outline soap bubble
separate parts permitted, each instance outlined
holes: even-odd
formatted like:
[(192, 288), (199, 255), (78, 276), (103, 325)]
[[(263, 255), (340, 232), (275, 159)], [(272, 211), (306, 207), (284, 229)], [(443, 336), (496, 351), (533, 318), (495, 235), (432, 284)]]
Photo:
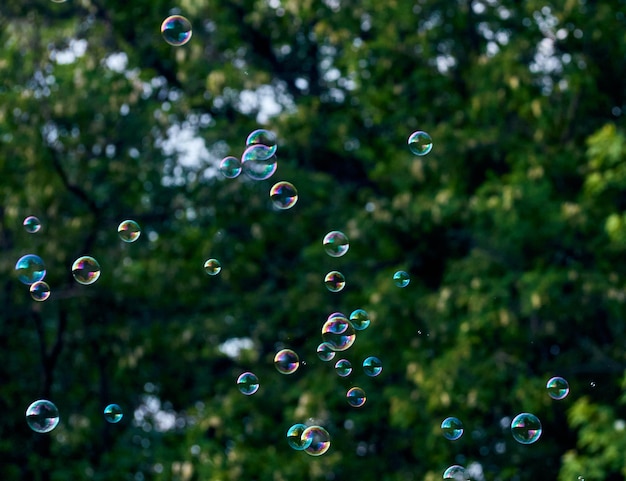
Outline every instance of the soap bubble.
[(444, 437), (449, 440), (455, 440), (459, 439), (462, 435), (464, 431), (463, 424), (458, 418), (454, 417), (448, 417), (441, 422), (441, 427)]
[(49, 286), (46, 282), (42, 281), (34, 282), (30, 287), (30, 292), (31, 296), (35, 301), (42, 302), (48, 299), (50, 296), (51, 291)]
[(410, 277), (408, 273), (404, 271), (398, 271), (394, 274), (393, 278), (394, 282), (397, 287), (403, 288), (407, 286), (410, 282)]
[(272, 132), (264, 129), (257, 129), (249, 134), (246, 140), (246, 146), (256, 145), (260, 144), (265, 146), (269, 148), (270, 155), (275, 155), (277, 148), (277, 139), (276, 135)]
[(284, 210), (292, 208), (296, 203), (298, 199), (298, 194), (296, 189), (290, 182), (282, 181), (275, 184), (270, 190), (270, 198), (274, 206), (279, 209)]
[(366, 358), (363, 362), (363, 367), (365, 374), (371, 377), (376, 377), (381, 373), (383, 368), (380, 359), (374, 356), (371, 356)]
[(230, 179), (238, 177), (242, 170), (241, 161), (237, 158), (233, 156), (227, 156), (221, 160), (219, 167), (220, 173), (225, 177)]
[(343, 232), (337, 231), (332, 231), (327, 233), (323, 240), (323, 245), (327, 254), (332, 257), (340, 257), (346, 254), (349, 248), (349, 241), (347, 237)]
[(303, 450), (308, 454), (312, 456), (321, 456), (329, 450), (331, 444), (330, 440), (330, 436), (327, 430), (320, 426), (314, 425), (306, 428), (302, 433), (301, 437), (303, 441), (302, 442), (309, 445)]
[(105, 407), (103, 412), (105, 420), (110, 423), (114, 424), (119, 422), (123, 417), (123, 412), (121, 408), (118, 404), (110, 404)]
[(340, 272), (336, 271), (332, 271), (327, 273), (324, 280), (325, 285), (327, 289), (331, 292), (338, 292), (342, 290), (345, 286), (345, 279), (344, 275)]
[(313, 441), (313, 436), (307, 436), (306, 438), (302, 436), (303, 432), (307, 429), (306, 425), (298, 423), (291, 426), (287, 432), (287, 440), (289, 445), (292, 449), (300, 451), (304, 450), (310, 446)]
[(29, 216), (24, 219), (23, 224), (24, 227), (27, 233), (37, 233), (41, 228), (41, 223), (39, 219), (35, 216)]
[(459, 481), (463, 481), (467, 479), (466, 476), (465, 468), (459, 465), (452, 465), (445, 470), (443, 474), (443, 479), (454, 480)]
[(173, 46), (181, 46), (187, 43), (190, 39), (192, 35), (192, 26), (188, 19), (179, 15), (173, 15), (166, 18), (161, 25), (161, 32), (163, 37), (167, 43)]
[(72, 268), (72, 273), (75, 280), (79, 283), (85, 285), (90, 285), (97, 281), (101, 274), (100, 265), (93, 257), (87, 256), (83, 256), (74, 261)]
[(259, 388), (259, 382), (258, 377), (254, 374), (250, 372), (244, 372), (239, 376), (237, 380), (237, 384), (239, 391), (245, 395), (251, 395), (257, 392)]
[(411, 134), (408, 139), (408, 143), (409, 147), (412, 153), (418, 156), (422, 156), (428, 154), (432, 149), (433, 145), (431, 136), (425, 132), (421, 131), (416, 131)]
[(522, 444), (531, 444), (537, 441), (541, 435), (542, 431), (542, 427), (539, 419), (535, 415), (528, 413), (521, 413), (514, 418), (511, 424), (511, 429), (513, 437), (516, 441)]
[(46, 274), (46, 269), (43, 261), (39, 256), (32, 254), (28, 254), (21, 257), (16, 263), (15, 268), (18, 278), (23, 284), (30, 285), (36, 282), (43, 280)]
[(335, 365), (335, 369), (337, 373), (340, 377), (346, 377), (350, 375), (352, 371), (352, 367), (351, 362), (345, 359), (341, 359), (337, 361)]
[(548, 391), (549, 396), (553, 399), (557, 400), (561, 400), (565, 398), (569, 393), (569, 384), (564, 378), (560, 377), (553, 377), (548, 380), (546, 387)]
[(275, 172), (277, 168), (277, 159), (272, 149), (264, 145), (259, 144), (255, 144), (248, 147), (242, 155), (241, 165), (245, 175), (254, 180), (264, 180), (270, 178)]
[(138, 223), (132, 220), (124, 220), (119, 224), (118, 229), (118, 234), (121, 240), (127, 243), (131, 243), (136, 241), (140, 237), (141, 231), (140, 227)]
[(274, 364), (276, 368), (280, 373), (285, 374), (292, 374), (298, 369), (299, 365), (299, 358), (297, 354), (292, 350), (288, 349), (282, 349), (275, 355), (274, 360)]
[(334, 317), (329, 317), (322, 327), (322, 340), (327, 343), (333, 351), (344, 351), (351, 347), (354, 343), (356, 338), (356, 332), (352, 324), (342, 315)]
[(335, 356), (335, 352), (327, 342), (323, 342), (318, 345), (317, 352), (318, 357), (323, 361), (328, 361), (332, 360)]
[(365, 404), (366, 400), (366, 395), (363, 389), (359, 387), (353, 387), (348, 390), (346, 395), (348, 403), (353, 407), (361, 407)]
[(220, 262), (216, 259), (208, 259), (204, 264), (204, 269), (207, 274), (211, 276), (212, 276), (218, 275), (222, 268)]
[(59, 424), (59, 412), (56, 406), (51, 402), (47, 400), (39, 400), (32, 403), (26, 410), (26, 420), (29, 427), (34, 431), (40, 433), (46, 433), (51, 431)]
[(364, 330), (370, 325), (371, 321), (368, 314), (365, 310), (361, 309), (356, 309), (351, 313), (350, 317), (350, 321), (356, 330)]

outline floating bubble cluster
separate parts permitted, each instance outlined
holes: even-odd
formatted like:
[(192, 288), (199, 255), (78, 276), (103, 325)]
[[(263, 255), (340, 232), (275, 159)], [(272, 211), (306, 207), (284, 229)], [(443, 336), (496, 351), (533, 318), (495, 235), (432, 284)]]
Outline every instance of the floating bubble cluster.
[(290, 183), (286, 181), (282, 181), (275, 184), (270, 191), (270, 198), (273, 204), (277, 209), (284, 210), (292, 208), (296, 203), (298, 199), (298, 194), (296, 188)]
[(418, 156), (423, 156), (427, 154), (432, 150), (433, 144), (431, 136), (425, 132), (421, 131), (416, 131), (411, 134), (408, 139), (408, 143), (410, 151), (414, 154)]
[(285, 374), (293, 374), (298, 368), (300, 363), (298, 355), (292, 350), (288, 349), (282, 349), (275, 355), (274, 360), (274, 364), (276, 368), (280, 373)]
[(33, 300), (40, 302), (47, 300), (50, 296), (51, 292), (49, 285), (44, 281), (40, 281), (33, 283), (30, 287), (30, 293)]
[(120, 422), (123, 417), (123, 412), (121, 408), (118, 404), (110, 404), (105, 407), (103, 412), (105, 420), (110, 423), (114, 424)]
[(371, 356), (366, 358), (363, 362), (363, 369), (366, 375), (372, 377), (376, 377), (381, 373), (383, 368), (380, 359), (374, 356)]
[(166, 18), (161, 25), (161, 33), (165, 41), (172, 46), (181, 46), (187, 43), (191, 39), (192, 33), (192, 25), (188, 19), (180, 15), (173, 15)]
[(124, 220), (119, 224), (118, 229), (118, 234), (121, 240), (127, 243), (131, 243), (136, 241), (140, 237), (141, 231), (140, 227), (138, 223), (132, 220)]
[(455, 417), (448, 417), (442, 421), (441, 426), (442, 432), (444, 437), (449, 440), (456, 440), (460, 438), (463, 434), (464, 430), (463, 425), (461, 421)]
[(206, 260), (204, 264), (204, 269), (207, 274), (211, 276), (215, 276), (215, 275), (219, 274), (222, 268), (220, 262), (216, 259), (211, 258), (211, 259)]
[(326, 252), (329, 256), (334, 257), (340, 257), (346, 254), (349, 248), (349, 241), (347, 237), (343, 232), (337, 231), (332, 231), (327, 233), (323, 240), (323, 245)]
[(546, 387), (549, 395), (552, 399), (561, 400), (565, 398), (569, 393), (569, 384), (564, 378), (560, 377), (553, 377), (548, 380)]
[(29, 405), (26, 411), (26, 420), (29, 427), (34, 431), (40, 433), (46, 433), (52, 431), (58, 424), (60, 419), (58, 409), (51, 401), (45, 400), (38, 400)]
[(37, 217), (33, 216), (29, 216), (24, 219), (23, 224), (25, 230), (29, 233), (36, 233), (40, 231), (41, 227), (41, 223), (39, 219)]
[(32, 254), (28, 254), (21, 257), (16, 263), (15, 268), (19, 281), (27, 285), (31, 285), (39, 281), (43, 280), (46, 274), (46, 269), (43, 261), (39, 256)]
[(251, 395), (256, 393), (259, 389), (260, 384), (257, 376), (250, 372), (244, 372), (238, 377), (237, 381), (237, 385), (240, 392), (245, 395)]
[(72, 273), (75, 280), (79, 283), (85, 285), (90, 285), (97, 281), (101, 274), (100, 265), (93, 257), (87, 256), (83, 256), (74, 261), (72, 268)]
[(516, 416), (511, 423), (511, 429), (513, 438), (518, 442), (522, 444), (532, 444), (538, 440), (542, 433), (542, 426), (540, 420), (534, 415), (530, 413), (521, 413)]

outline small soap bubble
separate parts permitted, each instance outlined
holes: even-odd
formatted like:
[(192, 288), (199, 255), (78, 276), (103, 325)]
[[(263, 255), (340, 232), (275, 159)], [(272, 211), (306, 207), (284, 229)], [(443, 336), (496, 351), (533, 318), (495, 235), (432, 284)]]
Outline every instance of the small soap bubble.
[(531, 444), (537, 441), (541, 435), (542, 431), (542, 427), (539, 419), (535, 415), (528, 413), (521, 413), (516, 416), (511, 423), (511, 429), (513, 438), (518, 442), (522, 444)]
[(34, 283), (30, 287), (30, 292), (31, 296), (35, 301), (42, 302), (46, 300), (50, 297), (51, 291), (49, 285), (43, 281), (39, 281)]
[(297, 354), (292, 350), (288, 349), (282, 349), (275, 355), (274, 360), (274, 364), (276, 368), (280, 373), (288, 375), (294, 373), (298, 369), (299, 365), (299, 358)]
[(242, 169), (245, 175), (253, 180), (264, 180), (270, 178), (275, 172), (277, 168), (277, 159), (273, 151), (271, 148), (261, 144), (255, 144), (248, 147), (242, 155), (241, 161)]
[(257, 392), (259, 388), (259, 382), (258, 377), (254, 374), (250, 372), (244, 372), (239, 376), (237, 380), (237, 384), (239, 391), (245, 395), (251, 395)]
[(265, 146), (269, 148), (271, 153), (270, 155), (275, 155), (277, 148), (277, 139), (276, 135), (272, 132), (264, 129), (257, 129), (249, 134), (246, 140), (246, 146), (256, 145), (260, 144)]
[(161, 25), (161, 32), (163, 37), (167, 43), (173, 46), (181, 46), (187, 43), (191, 39), (192, 33), (192, 26), (188, 19), (179, 15), (173, 15), (166, 18)]
[(418, 156), (423, 156), (429, 153), (432, 149), (433, 145), (431, 136), (427, 133), (422, 131), (416, 131), (411, 134), (408, 139), (409, 150), (410, 149), (412, 153)]
[(242, 166), (241, 161), (237, 158), (233, 156), (227, 156), (221, 160), (219, 167), (220, 173), (225, 177), (230, 179), (238, 177), (242, 170)]
[(332, 360), (335, 356), (335, 352), (328, 343), (323, 342), (318, 345), (317, 350), (317, 354), (319, 358), (323, 361), (328, 361)]
[(346, 254), (349, 248), (349, 241), (347, 237), (343, 232), (337, 231), (332, 231), (327, 233), (323, 240), (323, 245), (326, 252), (329, 256), (334, 257), (340, 257)]
[(462, 422), (458, 418), (454, 417), (448, 417), (442, 421), (441, 426), (442, 431), (445, 438), (449, 440), (456, 440), (460, 438), (463, 434), (464, 430)]
[(561, 400), (565, 398), (569, 393), (569, 384), (564, 378), (560, 377), (553, 377), (548, 380), (546, 387), (548, 391), (549, 396), (553, 399), (557, 400)]
[(79, 283), (85, 285), (90, 285), (97, 281), (101, 274), (100, 264), (93, 257), (87, 256), (82, 256), (74, 261), (72, 268), (72, 273), (75, 280)]
[(352, 324), (342, 315), (334, 317), (329, 317), (322, 327), (322, 338), (330, 347), (333, 351), (345, 351), (353, 345), (356, 339), (356, 332)]
[(118, 234), (121, 240), (127, 243), (131, 243), (136, 241), (140, 237), (141, 233), (140, 227), (138, 223), (132, 220), (124, 220), (119, 224), (118, 229)]
[(105, 407), (103, 412), (105, 420), (110, 423), (114, 424), (119, 422), (123, 417), (123, 412), (121, 408), (118, 404), (110, 404)]
[(43, 280), (46, 274), (46, 269), (43, 261), (39, 256), (32, 254), (28, 254), (21, 257), (16, 263), (15, 268), (19, 281), (26, 285), (31, 285), (36, 282)]
[(305, 439), (302, 435), (307, 428), (306, 425), (299, 423), (293, 425), (288, 429), (287, 434), (287, 441), (289, 445), (292, 449), (300, 451), (304, 450), (310, 446), (313, 441), (313, 437), (308, 435)]
[(51, 401), (45, 400), (39, 400), (32, 403), (26, 410), (26, 420), (29, 427), (34, 431), (40, 433), (46, 433), (51, 431), (59, 424), (59, 412), (56, 406)]
[(25, 230), (29, 233), (36, 233), (40, 231), (41, 227), (41, 223), (39, 219), (35, 216), (29, 216), (24, 219), (23, 224)]
[(327, 273), (324, 280), (325, 285), (327, 289), (331, 292), (338, 292), (342, 290), (345, 286), (345, 279), (344, 275), (340, 272), (336, 271), (332, 271)]
[(349, 376), (352, 372), (352, 367), (351, 362), (345, 359), (341, 359), (337, 361), (335, 365), (335, 369), (337, 373), (340, 377), (345, 377)]
[(303, 443), (309, 445), (304, 450), (306, 453), (312, 456), (321, 456), (329, 450), (331, 444), (329, 432), (321, 426), (314, 425), (306, 428), (302, 433), (301, 437)]
[(366, 395), (363, 389), (359, 387), (353, 387), (348, 390), (346, 394), (347, 400), (349, 405), (353, 407), (361, 407), (365, 404), (366, 400)]
[(282, 181), (275, 184), (270, 190), (270, 198), (274, 206), (279, 209), (284, 210), (292, 208), (296, 203), (298, 199), (298, 194), (296, 189), (290, 182)]
[(410, 277), (408, 273), (404, 271), (398, 271), (394, 274), (393, 278), (394, 282), (397, 287), (403, 288), (407, 286), (410, 282)]
[(68, 0), (50, 0), (54, 3), (64, 3)]
[(368, 314), (365, 310), (361, 309), (355, 309), (350, 315), (350, 321), (356, 330), (364, 330), (370, 325), (371, 321)]
[(452, 465), (445, 470), (443, 474), (443, 479), (453, 480), (460, 481), (464, 481), (467, 479), (466, 475), (465, 468), (459, 465)]
[(204, 264), (204, 269), (207, 274), (211, 276), (215, 276), (215, 275), (219, 274), (222, 268), (220, 262), (216, 259), (208, 259)]
[(371, 356), (366, 358), (363, 362), (363, 367), (365, 374), (371, 377), (376, 377), (381, 373), (383, 368), (380, 359), (374, 356)]

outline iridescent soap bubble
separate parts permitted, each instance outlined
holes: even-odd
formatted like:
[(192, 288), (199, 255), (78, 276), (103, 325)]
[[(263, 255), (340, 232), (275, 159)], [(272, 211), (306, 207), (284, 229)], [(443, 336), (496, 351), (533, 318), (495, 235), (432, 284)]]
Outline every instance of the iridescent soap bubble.
[(350, 321), (356, 330), (364, 330), (370, 325), (371, 321), (368, 314), (365, 310), (361, 309), (355, 309), (350, 315)]
[(318, 345), (317, 350), (317, 354), (319, 358), (323, 361), (328, 361), (332, 360), (335, 356), (335, 352), (328, 343), (323, 342)]
[(211, 276), (213, 276), (218, 275), (222, 268), (221, 263), (216, 259), (211, 258), (213, 259), (208, 259), (204, 264), (204, 269), (207, 274)]
[(87, 256), (83, 256), (74, 261), (72, 268), (72, 273), (75, 280), (79, 283), (85, 285), (90, 285), (97, 281), (101, 274), (100, 264), (93, 257)]
[(459, 465), (452, 465), (445, 470), (443, 474), (443, 479), (453, 480), (460, 481), (466, 481), (466, 473), (465, 468)]
[(45, 400), (39, 400), (32, 403), (26, 410), (26, 420), (29, 427), (34, 431), (40, 433), (46, 433), (51, 431), (59, 424), (59, 412), (56, 406), (51, 401)]
[(349, 405), (353, 407), (361, 407), (365, 404), (366, 400), (366, 395), (363, 389), (359, 387), (353, 387), (348, 390), (346, 394), (347, 400)]
[(298, 369), (299, 365), (299, 358), (297, 354), (292, 350), (288, 349), (282, 349), (275, 355), (274, 360), (274, 364), (276, 368), (280, 373), (285, 374), (292, 374)]
[(363, 367), (365, 374), (371, 377), (376, 377), (381, 373), (383, 368), (380, 359), (374, 356), (368, 356), (363, 362)]
[(239, 391), (245, 395), (251, 395), (257, 392), (259, 388), (259, 382), (258, 377), (254, 374), (250, 372), (244, 372), (239, 376), (237, 380), (237, 384)]
[(269, 148), (272, 156), (276, 153), (277, 149), (277, 139), (276, 135), (272, 132), (264, 129), (257, 129), (249, 134), (246, 140), (246, 146), (256, 145), (260, 144), (265, 146)]
[(306, 428), (302, 433), (301, 438), (303, 443), (309, 445), (303, 450), (308, 454), (312, 456), (321, 456), (329, 450), (331, 444), (330, 440), (330, 436), (327, 430), (320, 426), (314, 425)]
[(238, 177), (242, 170), (242, 166), (241, 161), (237, 158), (233, 156), (227, 156), (221, 160), (219, 167), (220, 173), (225, 177), (230, 179)]
[(32, 254), (28, 254), (21, 257), (16, 263), (15, 268), (18, 278), (23, 284), (30, 285), (36, 282), (43, 280), (46, 274), (46, 269), (43, 261), (39, 256)]
[(132, 220), (124, 220), (119, 224), (118, 229), (118, 234), (121, 240), (127, 243), (131, 243), (136, 241), (140, 237), (141, 233), (140, 227), (138, 223)]
[(271, 148), (261, 144), (256, 144), (248, 147), (244, 152), (241, 159), (242, 169), (245, 175), (254, 180), (264, 180), (270, 178), (275, 172), (277, 168), (277, 159)]
[(39, 219), (35, 216), (29, 216), (24, 219), (23, 224), (25, 230), (29, 233), (37, 233), (41, 228), (41, 223)]
[(537, 441), (541, 435), (542, 431), (542, 427), (539, 419), (535, 415), (528, 413), (521, 413), (514, 418), (511, 424), (512, 437), (518, 442), (522, 444), (531, 444)]
[(163, 37), (167, 43), (173, 46), (181, 46), (187, 43), (191, 39), (192, 33), (192, 26), (188, 19), (179, 15), (173, 15), (166, 18), (161, 25), (161, 32)]
[(569, 384), (564, 378), (560, 377), (553, 377), (548, 380), (546, 387), (548, 391), (549, 396), (553, 399), (557, 400), (561, 400), (565, 398), (569, 393)]
[(110, 423), (114, 424), (119, 422), (123, 417), (123, 412), (121, 408), (118, 404), (110, 404), (105, 407), (103, 412), (105, 420)]
[(342, 290), (345, 286), (345, 279), (344, 275), (340, 272), (336, 271), (332, 271), (327, 273), (324, 280), (325, 285), (327, 289), (331, 292), (338, 292)]
[(304, 450), (310, 446), (313, 441), (313, 436), (307, 436), (306, 438), (302, 436), (303, 432), (307, 429), (306, 425), (299, 423), (293, 425), (288, 429), (287, 434), (287, 441), (289, 445), (292, 449), (300, 451)]
[(352, 367), (351, 362), (345, 359), (341, 359), (337, 361), (335, 365), (335, 369), (337, 373), (340, 377), (346, 377), (350, 375), (352, 371)]
[(292, 208), (296, 203), (298, 199), (298, 194), (296, 189), (290, 182), (282, 181), (275, 184), (270, 190), (270, 198), (274, 206), (279, 209), (284, 210)]
[(441, 426), (442, 432), (444, 437), (449, 440), (456, 440), (460, 438), (463, 434), (464, 430), (462, 422), (458, 418), (454, 417), (448, 417), (442, 421)]
[(356, 331), (350, 322), (344, 316), (338, 316), (327, 319), (322, 328), (322, 340), (327, 343), (333, 351), (344, 351), (351, 347), (354, 343), (356, 338)]
[(34, 283), (30, 287), (30, 292), (31, 296), (35, 301), (42, 302), (46, 300), (50, 297), (51, 291), (49, 285), (44, 281), (39, 281)]
[(418, 156), (422, 156), (428, 154), (432, 149), (433, 145), (431, 136), (427, 133), (422, 131), (416, 131), (411, 134), (408, 139), (408, 143), (409, 147), (412, 153)]
[(340, 257), (346, 254), (349, 248), (349, 241), (347, 237), (343, 232), (339, 231), (332, 231), (327, 233), (323, 240), (323, 245), (326, 252), (329, 256), (334, 257)]
[(397, 287), (403, 288), (407, 286), (410, 282), (410, 277), (408, 273), (404, 271), (398, 271), (394, 274), (393, 278), (394, 282)]

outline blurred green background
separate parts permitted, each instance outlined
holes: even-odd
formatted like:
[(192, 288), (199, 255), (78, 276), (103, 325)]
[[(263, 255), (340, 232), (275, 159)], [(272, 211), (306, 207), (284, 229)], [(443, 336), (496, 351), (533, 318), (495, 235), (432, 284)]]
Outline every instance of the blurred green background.
[[(626, 1), (529, 1), (497, 0), (181, 0), (175, 3), (156, 0), (2, 1), (0, 13), (0, 474), (1, 480), (259, 480), (434, 481), (452, 464), (464, 465), (472, 480), (626, 480)], [(344, 354), (356, 369), (344, 380), (316, 355), (321, 326), (330, 312), (359, 309), (368, 311), (373, 323)], [(278, 171), (268, 180), (226, 179), (216, 171), (220, 158), (243, 153), (246, 136), (257, 127), (271, 129), (278, 137)], [(286, 429), (298, 422), (318, 423), (330, 431), (332, 447), (318, 459), (289, 448)], [(15, 261), (30, 252), (45, 259), (52, 296), (36, 303), (14, 274)], [(40, 397), (54, 401), (62, 417), (59, 426), (47, 435), (32, 432), (25, 423), (25, 407)], [(158, 30), (164, 18), (179, 12), (193, 23), (192, 39), (182, 47), (168, 46)], [(519, 412), (535, 413), (544, 427), (538, 443), (521, 445), (511, 437), (510, 420)], [(75, 283), (69, 267), (81, 254), (95, 256), (102, 268), (101, 278), (90, 287)], [(300, 194), (291, 210), (274, 210), (267, 192), (278, 180), (292, 181)], [(321, 239), (329, 230), (343, 230), (351, 240), (348, 254), (336, 259), (325, 254)], [(295, 374), (284, 377), (273, 367), (273, 355), (281, 348), (295, 349), (303, 363)], [(415, 129), (430, 132), (435, 148), (423, 158), (410, 154), (406, 139)], [(569, 380), (571, 394), (559, 402), (547, 396), (546, 381), (556, 374)], [(124, 219), (135, 219), (143, 229), (138, 241), (129, 245), (118, 239), (117, 226)], [(465, 434), (454, 443), (443, 438), (439, 424), (448, 415), (463, 421)], [(262, 383), (256, 395), (242, 396), (234, 382), (243, 371), (253, 371)], [(322, 279), (330, 269), (344, 272), (348, 283), (342, 292), (328, 293)], [(364, 376), (360, 363), (369, 355), (379, 356), (385, 368), (378, 378)], [(345, 392), (354, 385), (367, 391), (367, 403), (357, 410), (346, 403)], [(113, 401), (126, 413), (119, 425), (106, 423), (101, 410)], [(21, 224), (28, 214), (41, 218), (42, 231), (29, 235)], [(213, 256), (224, 266), (218, 277), (206, 276), (202, 263)], [(403, 290), (392, 283), (395, 270), (409, 271), (412, 282)]]

